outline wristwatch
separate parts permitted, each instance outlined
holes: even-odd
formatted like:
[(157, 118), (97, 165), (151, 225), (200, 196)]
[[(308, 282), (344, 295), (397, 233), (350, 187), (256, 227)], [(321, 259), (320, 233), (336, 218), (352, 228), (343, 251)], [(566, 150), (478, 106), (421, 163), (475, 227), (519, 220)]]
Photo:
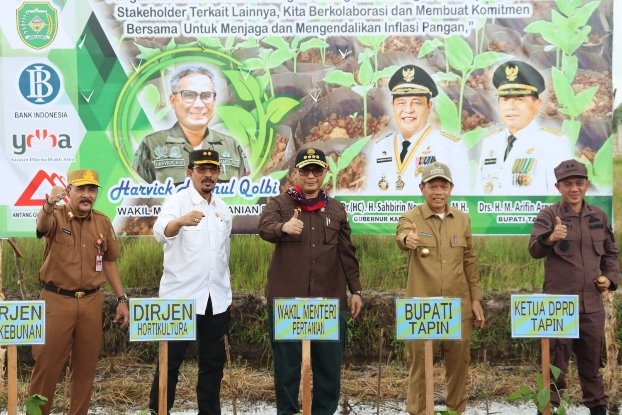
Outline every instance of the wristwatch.
[(127, 294), (123, 294), (123, 295), (117, 297), (117, 303), (129, 303), (129, 300)]
[(361, 290), (360, 290), (353, 292), (352, 295), (357, 295), (362, 298), (362, 294), (363, 294)]

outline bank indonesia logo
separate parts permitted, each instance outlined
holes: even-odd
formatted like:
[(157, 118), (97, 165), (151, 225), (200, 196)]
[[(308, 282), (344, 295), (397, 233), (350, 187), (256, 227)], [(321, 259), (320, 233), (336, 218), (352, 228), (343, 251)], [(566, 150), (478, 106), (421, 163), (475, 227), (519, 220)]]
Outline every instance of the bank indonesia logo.
[(24, 2), (20, 8), (16, 10), (18, 32), (21, 39), (26, 45), (34, 49), (43, 49), (52, 43), (56, 36), (58, 27), (58, 14), (56, 9), (47, 2)]
[(19, 78), (19, 88), (25, 99), (34, 104), (40, 105), (49, 103), (57, 96), (60, 90), (60, 78), (57, 72), (51, 67), (45, 64), (37, 63), (26, 67), (22, 72)]

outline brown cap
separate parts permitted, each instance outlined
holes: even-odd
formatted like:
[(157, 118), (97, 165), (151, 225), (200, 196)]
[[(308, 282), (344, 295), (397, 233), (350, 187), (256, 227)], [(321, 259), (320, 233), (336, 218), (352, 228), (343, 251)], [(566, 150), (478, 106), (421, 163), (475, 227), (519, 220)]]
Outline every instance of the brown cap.
[(79, 169), (68, 172), (67, 177), (69, 184), (77, 186), (87, 185), (91, 185), (100, 186), (98, 173), (94, 170), (88, 169)]
[(295, 162), (295, 168), (301, 168), (308, 165), (317, 165), (323, 168), (327, 167), (326, 159), (325, 155), (323, 151), (316, 148), (308, 148), (304, 149), (301, 149), (297, 154)]
[(554, 172), (557, 182), (559, 182), (569, 177), (574, 177), (572, 176), (588, 178), (587, 169), (585, 165), (576, 160), (573, 159), (571, 160), (562, 161), (556, 168), (555, 166)]
[(212, 164), (220, 166), (219, 158), (219, 154), (215, 150), (207, 149), (203, 149), (201, 150), (196, 150), (191, 152), (189, 156), (189, 166), (199, 165), (204, 164)]
[(422, 183), (425, 183), (433, 179), (438, 178), (442, 178), (452, 183), (452, 176), (450, 170), (447, 165), (440, 162), (433, 162), (424, 166), (422, 174)]

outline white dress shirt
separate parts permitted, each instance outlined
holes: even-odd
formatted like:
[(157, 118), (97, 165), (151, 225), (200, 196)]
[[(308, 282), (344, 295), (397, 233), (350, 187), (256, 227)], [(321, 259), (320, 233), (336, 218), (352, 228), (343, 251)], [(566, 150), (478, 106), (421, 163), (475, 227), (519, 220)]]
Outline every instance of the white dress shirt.
[[(232, 300), (229, 265), (230, 243), (230, 235), (232, 227), (232, 218), (228, 206), (213, 194), (209, 203), (191, 185), (166, 199), (153, 228), (155, 238), (164, 245), (164, 269), (160, 284), (159, 296), (165, 298), (196, 299), (197, 314), (204, 314), (210, 295), (214, 315), (226, 311)], [(194, 210), (203, 212), (204, 216), (197, 226), (183, 226), (177, 235), (170, 237), (163, 235), (168, 222)]]
[(554, 175), (554, 168), (563, 161), (573, 158), (569, 140), (563, 133), (543, 127), (532, 121), (529, 125), (513, 134), (516, 138), (506, 160), (503, 160), (510, 132), (507, 128), (499, 128), (483, 140), (475, 194), (512, 195), (557, 195), (559, 191), (555, 187), (556, 179)]
[(367, 148), (367, 155), (368, 164), (366, 194), (383, 195), (420, 195), (419, 185), (421, 181), (421, 174), (424, 166), (435, 161), (441, 162), (449, 166), (454, 184), (452, 194), (459, 195), (468, 194), (470, 189), (468, 156), (466, 148), (460, 138), (438, 130), (428, 124), (418, 133), (410, 139), (411, 144), (403, 162), (398, 159), (402, 149), (403, 135), (398, 132), (392, 132), (369, 144)]

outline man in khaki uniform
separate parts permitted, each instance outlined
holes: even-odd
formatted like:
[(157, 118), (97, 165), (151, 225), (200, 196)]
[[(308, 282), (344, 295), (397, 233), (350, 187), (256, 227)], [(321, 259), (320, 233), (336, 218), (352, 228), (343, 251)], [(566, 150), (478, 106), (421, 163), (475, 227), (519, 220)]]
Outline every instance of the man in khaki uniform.
[[(406, 295), (410, 297), (452, 297), (461, 299), (462, 321), (462, 340), (435, 342), (435, 346), (439, 346), (445, 359), (447, 388), (446, 406), (461, 415), (466, 405), (466, 380), (470, 357), (470, 340), (473, 328), (483, 328), (485, 317), (480, 303), (481, 295), (477, 259), (472, 242), (469, 217), (462, 211), (449, 206), (448, 201), (454, 186), (449, 168), (444, 163), (434, 162), (424, 166), (419, 187), (425, 199), (424, 203), (404, 213), (399, 221), (396, 234), (397, 246), (408, 253), (408, 277)], [(422, 415), (426, 414), (425, 391), (424, 341), (408, 341), (408, 348), (411, 360), (407, 401), (407, 412), (413, 415)]]
[(186, 178), (186, 170), (189, 163), (189, 155), (193, 150), (208, 149), (215, 150), (220, 155), (221, 171), (218, 182), (227, 182), (233, 177), (240, 177), (249, 173), (246, 157), (239, 144), (230, 136), (208, 128), (208, 124), (214, 116), (216, 96), (213, 74), (207, 68), (200, 66), (188, 66), (180, 68), (172, 77), (170, 85), (171, 93), (169, 100), (178, 120), (170, 129), (156, 132), (145, 136), (135, 154), (133, 169), (148, 183), (157, 180), (164, 183), (170, 176), (176, 185), (184, 182)]
[[(119, 255), (119, 247), (109, 219), (102, 213), (92, 209), (99, 191), (99, 178), (96, 171), (87, 169), (69, 171), (67, 189), (57, 186), (53, 187), (36, 219), (37, 238), (45, 237), (43, 260), (39, 275), (42, 286), (39, 298), (45, 302), (45, 344), (33, 346), (34, 365), (28, 395), (38, 394), (46, 397), (49, 401), (42, 408), (42, 415), (49, 415), (58, 379), (65, 364), (69, 360), (70, 405), (67, 415), (85, 415), (89, 413), (90, 398), (103, 336), (102, 310), (104, 303), (104, 293), (100, 288), (107, 279), (117, 298), (117, 308), (114, 321), (119, 321), (122, 328), (126, 328), (129, 321), (128, 298), (124, 293), (116, 261)], [(67, 197), (69, 202), (59, 207), (56, 203)]]

